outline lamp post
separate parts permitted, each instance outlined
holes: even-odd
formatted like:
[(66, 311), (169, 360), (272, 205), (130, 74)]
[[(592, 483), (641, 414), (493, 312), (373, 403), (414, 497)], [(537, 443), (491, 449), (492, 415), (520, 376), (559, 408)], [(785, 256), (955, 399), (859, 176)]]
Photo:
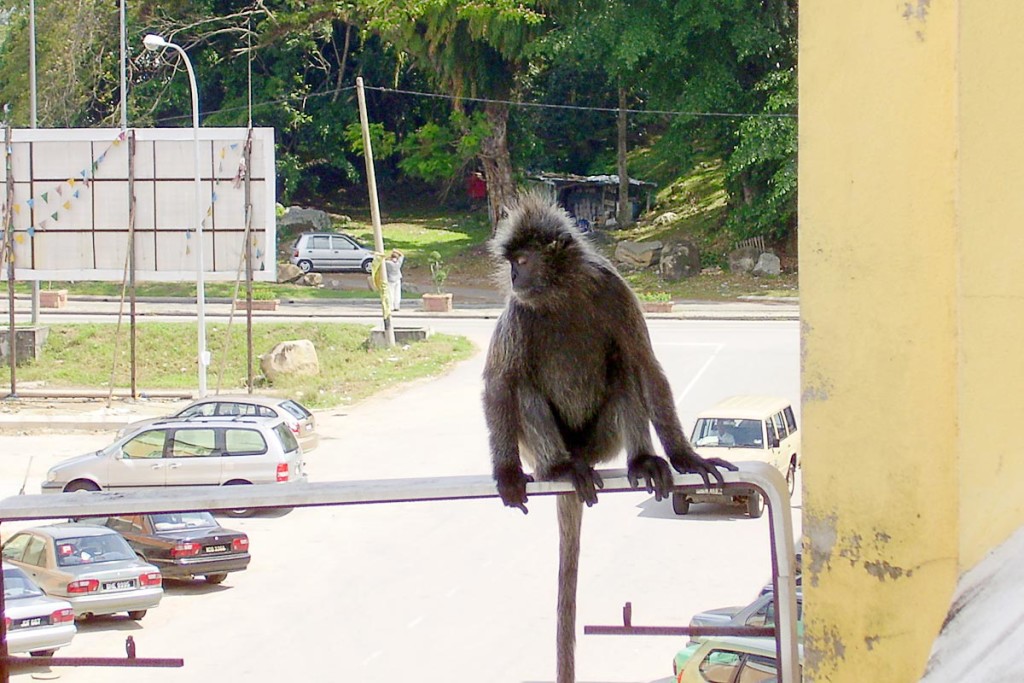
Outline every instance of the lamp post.
[(198, 90), (193, 67), (184, 49), (158, 35), (148, 34), (142, 39), (147, 50), (154, 51), (164, 48), (170, 48), (179, 53), (185, 65), (189, 79), (191, 92), (194, 153), (194, 183), (195, 205), (194, 228), (197, 240), (196, 250), (197, 270), (198, 359), (199, 369), (199, 396), (204, 397), (207, 392), (207, 367), (210, 361), (210, 356), (206, 346), (204, 264), (203, 237), (202, 226), (203, 214), (200, 201), (201, 187), (200, 164)]

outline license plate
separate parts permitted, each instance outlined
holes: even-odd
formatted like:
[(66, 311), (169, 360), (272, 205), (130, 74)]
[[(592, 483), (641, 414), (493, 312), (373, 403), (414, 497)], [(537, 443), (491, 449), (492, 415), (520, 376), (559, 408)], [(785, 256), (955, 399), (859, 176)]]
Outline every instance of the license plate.
[(205, 553), (217, 553), (226, 552), (228, 546), (222, 545), (216, 545), (214, 546), (209, 546), (205, 547)]
[(695, 494), (700, 495), (722, 495), (723, 492), (721, 488), (700, 488), (695, 491)]
[[(12, 627), (16, 629), (23, 628), (28, 628), (35, 627), (39, 626), (43, 624), (43, 618), (39, 617), (35, 617), (21, 620), (14, 623)], [(49, 623), (48, 619), (46, 623)]]
[(113, 591), (126, 590), (135, 588), (135, 580), (122, 580), (120, 581), (103, 582), (103, 591)]

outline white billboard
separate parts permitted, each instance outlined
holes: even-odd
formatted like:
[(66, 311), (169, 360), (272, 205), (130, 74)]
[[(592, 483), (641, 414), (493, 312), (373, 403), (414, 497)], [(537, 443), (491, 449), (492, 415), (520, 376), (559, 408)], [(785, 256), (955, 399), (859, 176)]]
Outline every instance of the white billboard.
[[(10, 150), (14, 194), (13, 205), (15, 280), (123, 280), (129, 233), (129, 148), (134, 147), (132, 174), (136, 201), (135, 232), (136, 280), (165, 281), (195, 281), (198, 266), (193, 129), (13, 129)], [(205, 280), (234, 280), (241, 264), (246, 219), (245, 174), (245, 147), (249, 128), (199, 128), (203, 255)], [(274, 281), (276, 272), (274, 129), (256, 127), (252, 132), (250, 179), (254, 278)], [(7, 188), (6, 164), (0, 164), (0, 187)], [(0, 192), (0, 209), (6, 217), (6, 190)], [(8, 277), (3, 267), (0, 279)]]

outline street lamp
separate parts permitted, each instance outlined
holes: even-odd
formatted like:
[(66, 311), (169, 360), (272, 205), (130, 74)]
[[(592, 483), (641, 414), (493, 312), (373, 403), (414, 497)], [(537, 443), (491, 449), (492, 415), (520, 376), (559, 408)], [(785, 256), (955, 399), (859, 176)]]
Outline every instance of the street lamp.
[(169, 47), (179, 53), (185, 65), (189, 79), (191, 92), (194, 153), (194, 183), (195, 205), (194, 228), (197, 240), (196, 251), (197, 257), (197, 299), (198, 333), (199, 390), (199, 397), (205, 397), (207, 392), (207, 367), (211, 361), (206, 345), (204, 265), (202, 221), (203, 213), (200, 201), (201, 188), (200, 165), (198, 91), (194, 70), (186, 52), (178, 45), (154, 34), (148, 34), (143, 38), (143, 43), (147, 50), (154, 51)]

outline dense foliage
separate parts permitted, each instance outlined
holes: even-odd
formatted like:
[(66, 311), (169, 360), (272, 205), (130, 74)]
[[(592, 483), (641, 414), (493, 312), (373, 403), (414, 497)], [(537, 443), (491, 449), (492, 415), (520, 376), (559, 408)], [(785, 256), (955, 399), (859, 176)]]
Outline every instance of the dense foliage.
[[(328, 197), (362, 182), (363, 168), (354, 85), (357, 75), (365, 80), (379, 180), (427, 182), (442, 196), (472, 171), (484, 171), (491, 191), (492, 209), (506, 199), (516, 175), (534, 170), (588, 173), (616, 173), (616, 114), (621, 94), (629, 110), (627, 140), (631, 150), (656, 145), (676, 163), (656, 179), (663, 183), (687, 172), (696, 156), (721, 158), (726, 172), (728, 216), (722, 227), (736, 240), (759, 234), (784, 239), (796, 228), (796, 6), (793, 0), (524, 0), (265, 0), (256, 4), (227, 0), (144, 0), (128, 3), (128, 124), (189, 126), (191, 97), (175, 53), (149, 53), (142, 48), (142, 36), (156, 32), (186, 49), (197, 69), (203, 123), (207, 125), (246, 125), (249, 119), (249, 73), (251, 68), (252, 123), (276, 128), (279, 195), (284, 202)], [(44, 127), (117, 125), (119, 118), (117, 3), (88, 0), (54, 0), (37, 4), (38, 124)], [(27, 1), (0, 0), (0, 104), (10, 104), (9, 119), (14, 126), (29, 125)]]

